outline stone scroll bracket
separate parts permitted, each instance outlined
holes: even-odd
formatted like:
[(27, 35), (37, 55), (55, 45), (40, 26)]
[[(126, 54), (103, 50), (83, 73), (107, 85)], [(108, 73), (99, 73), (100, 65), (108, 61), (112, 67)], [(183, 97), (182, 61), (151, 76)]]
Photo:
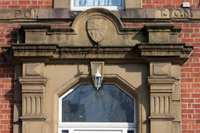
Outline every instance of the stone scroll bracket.
[(44, 73), (45, 64), (42, 62), (23, 62), (23, 64), (22, 77), (19, 77), (19, 82), (21, 83), (22, 87), (22, 116), (20, 117), (22, 121), (23, 131), (21, 132), (32, 132), (35, 126), (42, 129), (37, 131), (43, 131), (44, 129), (45, 113), (45, 101), (44, 103), (45, 95), (45, 87), (47, 80), (45, 77), (45, 71)]

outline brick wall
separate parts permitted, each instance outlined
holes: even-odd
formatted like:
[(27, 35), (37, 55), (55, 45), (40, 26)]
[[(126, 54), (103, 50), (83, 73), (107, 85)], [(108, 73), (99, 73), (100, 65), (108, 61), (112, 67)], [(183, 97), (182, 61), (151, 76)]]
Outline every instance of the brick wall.
[(181, 87), (182, 107), (182, 127), (183, 133), (200, 133), (200, 59), (199, 61), (200, 53), (200, 34), (199, 30), (200, 28), (200, 24), (198, 23), (185, 23), (181, 24), (177, 24), (177, 25), (181, 25), (183, 28), (182, 32), (179, 36), (179, 42), (184, 42), (188, 45), (193, 45), (194, 47), (193, 52), (187, 62), (181, 66)]
[(36, 9), (43, 8), (53, 8), (53, 0), (0, 0), (0, 9), (19, 9), (34, 8), (38, 8)]
[[(0, 50), (1, 54), (0, 52), (0, 133), (12, 133), (13, 107), (13, 100), (14, 94), (13, 96), (14, 88), (13, 82), (14, 80), (14, 68), (11, 64), (6, 61), (2, 53), (2, 50)], [(18, 27), (21, 25), (19, 24), (2, 24), (1, 22), (0, 27), (0, 46), (7, 46), (11, 44), (12, 43), (16, 43), (16, 36), (14, 32), (13, 31), (13, 27)]]
[(143, 2), (142, 7), (145, 8), (181, 8), (181, 4), (184, 2), (190, 2), (191, 8), (197, 8), (199, 7), (198, 3), (199, 5), (199, 0), (142, 0), (142, 4)]
[[(53, 0), (1, 0), (0, 3), (0, 9), (16, 9), (33, 8), (38, 8), (36, 9), (43, 8), (53, 8)], [(142, 0), (142, 8), (181, 8), (181, 4), (184, 2), (190, 2), (191, 8), (198, 8), (199, 6), (199, 0)]]

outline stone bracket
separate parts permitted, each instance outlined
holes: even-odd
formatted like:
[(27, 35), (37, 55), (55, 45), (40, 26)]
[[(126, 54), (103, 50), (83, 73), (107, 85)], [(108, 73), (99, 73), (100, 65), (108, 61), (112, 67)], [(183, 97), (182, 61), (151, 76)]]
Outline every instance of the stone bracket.
[(101, 73), (101, 75), (103, 79), (104, 73), (104, 61), (92, 61), (90, 62), (91, 70), (91, 76), (92, 78), (97, 71), (98, 68), (100, 75)]

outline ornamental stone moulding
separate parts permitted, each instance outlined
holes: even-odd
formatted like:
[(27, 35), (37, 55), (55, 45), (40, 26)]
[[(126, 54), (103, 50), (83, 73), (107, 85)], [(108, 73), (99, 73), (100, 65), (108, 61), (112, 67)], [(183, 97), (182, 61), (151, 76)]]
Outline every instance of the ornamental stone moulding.
[[(181, 133), (180, 91), (179, 70), (180, 65), (186, 61), (192, 50), (193, 46), (188, 46), (183, 43), (178, 43), (178, 35), (181, 29), (176, 27), (172, 24), (146, 24), (140, 28), (131, 27), (127, 28), (123, 26), (121, 19), (113, 13), (104, 9), (91, 9), (81, 13), (76, 17), (71, 26), (66, 28), (52, 27), (49, 25), (35, 24), (37, 25), (23, 25), (19, 28), (14, 29), (17, 34), (17, 43), (2, 47), (3, 52), (7, 60), (15, 65), (16, 77), (15, 90), (14, 117), (14, 133), (24, 132), (35, 133), (58, 133), (59, 119), (59, 104), (58, 99), (76, 85), (86, 82), (92, 83), (92, 77), (98, 68), (103, 78), (103, 82), (111, 82), (119, 85), (132, 95), (136, 97), (137, 106), (137, 133)], [(107, 23), (106, 27), (95, 28), (96, 24), (102, 26), (102, 23)], [(95, 43), (100, 41), (99, 52)]]

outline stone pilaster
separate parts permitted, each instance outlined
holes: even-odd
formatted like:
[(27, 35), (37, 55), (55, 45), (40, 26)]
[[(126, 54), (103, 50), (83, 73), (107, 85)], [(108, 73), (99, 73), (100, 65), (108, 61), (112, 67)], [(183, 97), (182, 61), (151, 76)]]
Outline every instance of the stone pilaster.
[(151, 62), (150, 65), (150, 76), (148, 79), (148, 80), (150, 87), (150, 118), (149, 116), (151, 123), (150, 122), (151, 129), (151, 133), (172, 133), (172, 128), (173, 124), (172, 123), (174, 119), (173, 115), (172, 114), (172, 105), (173, 107), (172, 98), (172, 88), (175, 81), (175, 78), (171, 76), (171, 62)]
[(19, 80), (22, 86), (22, 116), (20, 117), (22, 121), (23, 131), (21, 132), (28, 133), (26, 132), (33, 133), (40, 131), (43, 133), (45, 128), (44, 129), (45, 113), (45, 101), (44, 103), (45, 95), (45, 91), (46, 79), (44, 76), (44, 63), (39, 62), (37, 63), (30, 63), (26, 62), (24, 63), (23, 64), (23, 68), (22, 77), (19, 78)]

